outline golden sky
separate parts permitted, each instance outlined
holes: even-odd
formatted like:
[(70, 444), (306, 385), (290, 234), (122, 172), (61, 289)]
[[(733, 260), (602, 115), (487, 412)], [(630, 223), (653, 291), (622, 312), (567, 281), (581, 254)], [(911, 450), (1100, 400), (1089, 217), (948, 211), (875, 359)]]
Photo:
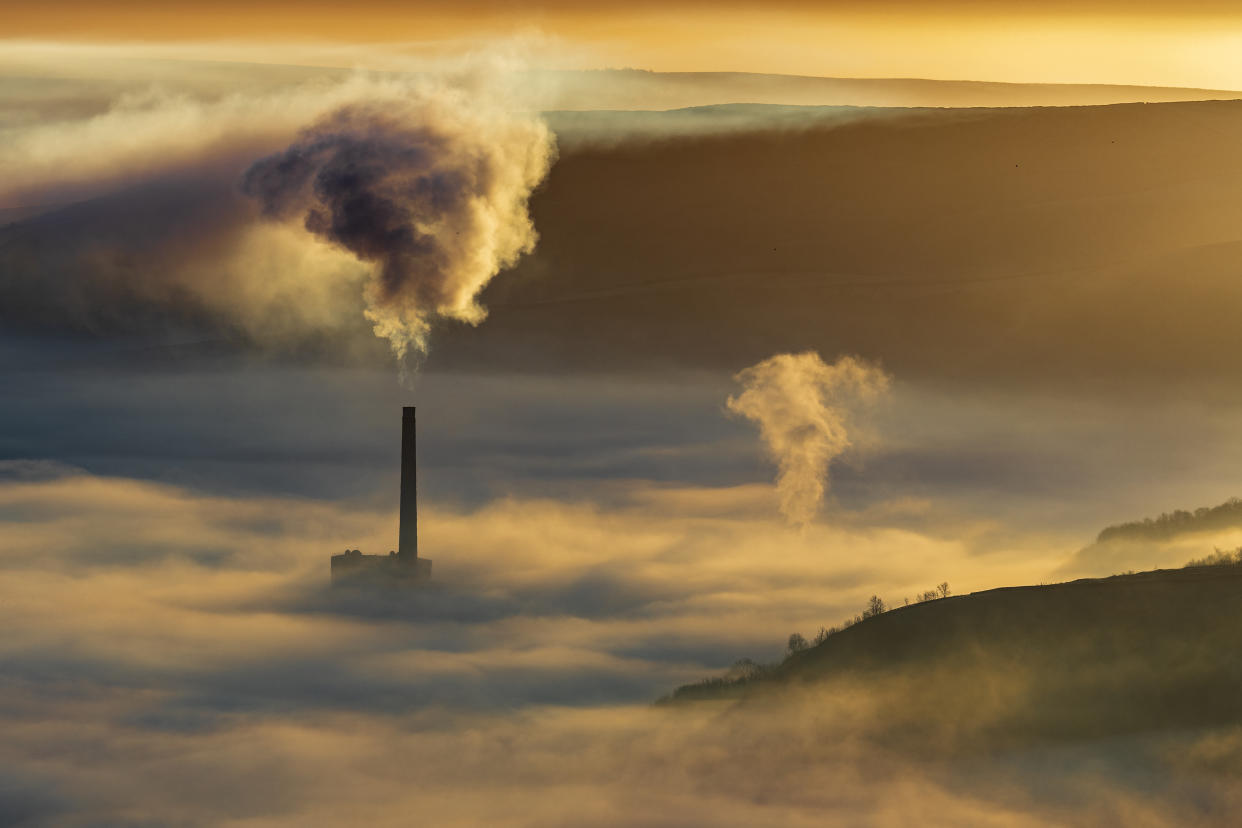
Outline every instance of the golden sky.
[[(210, 41), (233, 44), (347, 43), (416, 47), (522, 34), (546, 37), (562, 46), (549, 51), (560, 65), (589, 68), (627, 66), (667, 71), (742, 71), (854, 77), (919, 77), (986, 80), (1193, 86), (1217, 88), (1242, 88), (1242, 15), (1236, 4), (1204, 0), (1187, 3), (1156, 2), (1024, 3), (793, 2), (708, 4), (695, 0), (586, 4), (566, 2), (514, 3), (491, 0), (446, 4), (368, 0), (352, 4), (264, 2), (161, 3), (136, 0), (106, 3), (65, 0), (14, 7), (5, 13), (5, 33), (15, 39), (126, 42)], [(286, 52), (257, 49), (246, 56), (267, 62), (291, 60)], [(348, 60), (366, 62), (366, 48)], [(236, 54), (221, 47), (221, 57)]]

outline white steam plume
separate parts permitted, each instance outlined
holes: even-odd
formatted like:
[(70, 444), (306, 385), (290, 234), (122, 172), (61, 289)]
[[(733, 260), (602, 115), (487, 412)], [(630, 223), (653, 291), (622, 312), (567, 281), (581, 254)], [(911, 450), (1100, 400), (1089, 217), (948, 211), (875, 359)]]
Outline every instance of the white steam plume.
[(756, 422), (769, 454), (778, 464), (777, 486), (782, 514), (793, 524), (804, 525), (812, 521), (820, 507), (827, 487), (829, 463), (851, 446), (849, 415), (852, 405), (872, 400), (888, 390), (890, 378), (882, 369), (846, 355), (829, 366), (813, 350), (797, 354), (778, 354), (734, 375), (745, 390), (727, 399), (727, 410)]

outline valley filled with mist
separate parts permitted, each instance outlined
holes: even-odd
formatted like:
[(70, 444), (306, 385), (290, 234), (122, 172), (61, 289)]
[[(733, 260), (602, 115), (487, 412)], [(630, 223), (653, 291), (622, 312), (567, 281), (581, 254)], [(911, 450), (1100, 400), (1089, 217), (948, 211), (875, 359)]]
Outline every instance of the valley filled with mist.
[[(428, 59), (353, 47), (317, 64), (286, 44), (253, 61), (200, 44), (178, 59), (150, 44), (106, 47), (18, 41), (0, 56), (0, 614), (0, 825), (408, 825), (411, 819), (438, 825), (1227, 825), (1242, 801), (1242, 711), (1238, 704), (1242, 522), (1242, 397), (1239, 393), (1242, 100), (1237, 92), (1145, 84), (967, 81), (541, 67), (520, 45)], [(414, 590), (333, 588), (328, 557), (350, 548), (381, 556), (397, 546), (401, 407), (418, 404), (419, 547), (436, 562), (432, 579)]]

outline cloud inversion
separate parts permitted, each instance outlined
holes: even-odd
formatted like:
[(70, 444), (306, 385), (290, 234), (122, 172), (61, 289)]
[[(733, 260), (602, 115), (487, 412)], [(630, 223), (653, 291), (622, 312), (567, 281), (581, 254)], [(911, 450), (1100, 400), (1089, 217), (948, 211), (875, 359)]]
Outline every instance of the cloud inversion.
[(815, 351), (796, 354), (778, 354), (735, 375), (746, 390), (726, 401), (729, 410), (756, 422), (769, 453), (779, 466), (777, 481), (781, 512), (794, 524), (808, 524), (819, 510), (827, 485), (829, 463), (851, 446), (848, 422), (850, 404), (873, 399), (888, 389), (889, 376), (881, 369), (846, 355), (828, 366)]
[[(0, 643), (0, 824), (303, 825), (403, 825), (414, 808), (434, 825), (822, 825), (826, 819), (880, 826), (923, 823), (1006, 826), (1129, 824), (1233, 824), (1242, 744), (1233, 728), (1048, 742), (1031, 710), (1065, 709), (1052, 697), (1030, 705), (1031, 675), (1023, 665), (979, 663), (968, 645), (922, 669), (797, 688), (760, 706), (653, 709), (654, 697), (747, 655), (762, 661), (777, 657), (785, 635), (841, 620), (875, 591), (891, 601), (944, 574), (958, 590), (1037, 579), (1052, 561), (1025, 552), (1006, 564), (970, 553), (962, 525), (936, 538), (883, 526), (784, 528), (763, 515), (770, 489), (688, 491), (634, 484), (625, 506), (514, 499), (467, 512), (426, 504), (427, 544), (445, 566), (429, 590), (411, 595), (340, 594), (327, 588), (327, 554), (347, 544), (375, 550), (395, 536), (396, 514), (351, 503), (299, 498), (205, 496), (189, 489), (24, 463), (1, 469), (0, 542), (0, 613), (8, 633)], [(873, 567), (854, 552), (874, 548), (876, 561), (902, 554), (902, 567)], [(1044, 670), (1042, 682), (1116, 680)], [(982, 753), (996, 734), (1014, 737), (1002, 752)]]

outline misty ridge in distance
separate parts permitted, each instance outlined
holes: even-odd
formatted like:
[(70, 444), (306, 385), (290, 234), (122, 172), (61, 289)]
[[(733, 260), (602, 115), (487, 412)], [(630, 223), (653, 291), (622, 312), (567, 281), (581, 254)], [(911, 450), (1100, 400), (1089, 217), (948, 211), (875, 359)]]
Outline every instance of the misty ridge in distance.
[(1098, 534), (1095, 542), (1101, 544), (1112, 541), (1168, 539), (1185, 534), (1242, 527), (1242, 499), (1235, 497), (1219, 505), (1212, 507), (1201, 507), (1192, 511), (1178, 510), (1163, 513), (1157, 517), (1123, 523), (1107, 527)]
[(1109, 526), (1099, 532), (1095, 540), (1081, 549), (1057, 571), (1062, 577), (1091, 575), (1174, 566), (1191, 561), (1206, 562), (1212, 554), (1221, 555), (1220, 549), (1233, 549), (1242, 545), (1242, 500), (1234, 497), (1216, 506), (1166, 512), (1156, 517)]

